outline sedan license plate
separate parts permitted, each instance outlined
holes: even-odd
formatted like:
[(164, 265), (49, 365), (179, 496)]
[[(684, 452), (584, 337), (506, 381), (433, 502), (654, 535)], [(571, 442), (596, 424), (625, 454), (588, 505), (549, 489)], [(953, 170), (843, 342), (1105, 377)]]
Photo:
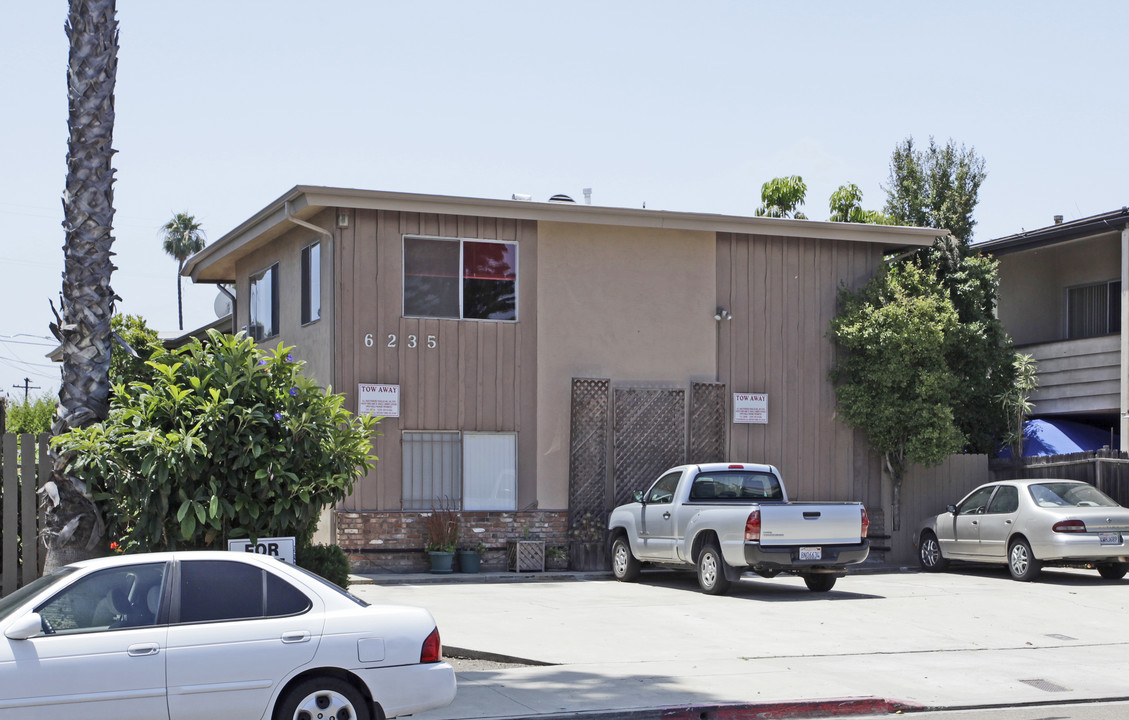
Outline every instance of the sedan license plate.
[(799, 547), (799, 560), (822, 560), (822, 547)]
[(1121, 533), (1099, 533), (1099, 543), (1102, 545), (1117, 545), (1121, 544)]

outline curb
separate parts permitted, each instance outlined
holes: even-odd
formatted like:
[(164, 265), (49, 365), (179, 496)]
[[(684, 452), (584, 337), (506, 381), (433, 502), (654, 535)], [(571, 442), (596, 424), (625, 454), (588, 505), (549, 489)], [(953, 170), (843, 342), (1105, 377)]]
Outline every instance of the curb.
[[(584, 711), (536, 715), (534, 720), (781, 720), (791, 718), (818, 718), (870, 714), (885, 714), (922, 711), (928, 709), (922, 705), (884, 698), (859, 697), (756, 703), (744, 703), (709, 705), (689, 705), (602, 711)], [(496, 720), (517, 720), (518, 716)], [(520, 718), (531, 718), (527, 715)]]

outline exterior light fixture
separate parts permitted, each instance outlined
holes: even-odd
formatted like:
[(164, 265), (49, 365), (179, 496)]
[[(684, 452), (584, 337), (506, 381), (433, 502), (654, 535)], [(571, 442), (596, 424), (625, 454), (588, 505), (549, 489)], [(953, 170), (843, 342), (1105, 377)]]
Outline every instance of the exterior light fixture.
[(726, 309), (719, 307), (716, 312), (714, 316), (715, 321), (732, 320), (732, 314)]

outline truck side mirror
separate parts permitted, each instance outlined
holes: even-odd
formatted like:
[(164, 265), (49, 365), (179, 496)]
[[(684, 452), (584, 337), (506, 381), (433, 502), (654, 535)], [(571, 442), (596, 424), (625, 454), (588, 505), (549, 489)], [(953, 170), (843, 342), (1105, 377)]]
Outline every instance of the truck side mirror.
[(643, 503), (643, 491), (638, 490), (633, 492), (633, 501), (639, 503)]

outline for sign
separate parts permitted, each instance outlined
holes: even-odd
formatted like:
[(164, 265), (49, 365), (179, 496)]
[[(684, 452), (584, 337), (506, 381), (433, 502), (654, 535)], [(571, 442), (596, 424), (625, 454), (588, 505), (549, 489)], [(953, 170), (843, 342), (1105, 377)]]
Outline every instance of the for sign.
[(254, 544), (246, 539), (228, 541), (228, 551), (256, 553), (277, 557), (284, 561), (294, 564), (296, 560), (296, 538), (292, 537), (268, 538), (261, 538)]

